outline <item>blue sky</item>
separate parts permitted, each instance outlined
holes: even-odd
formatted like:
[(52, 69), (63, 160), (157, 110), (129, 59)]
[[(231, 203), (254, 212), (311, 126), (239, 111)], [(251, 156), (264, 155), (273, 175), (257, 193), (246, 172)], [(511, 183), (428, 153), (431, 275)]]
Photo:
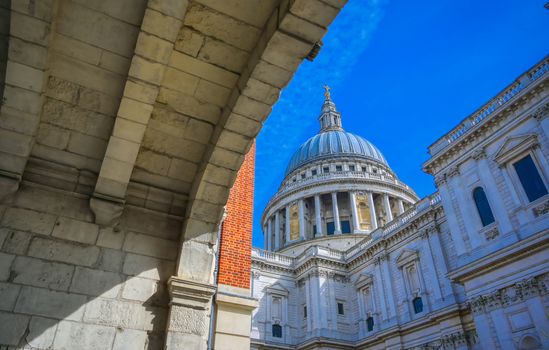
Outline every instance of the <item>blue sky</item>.
[(343, 126), (346, 130), (362, 136), (374, 143), (382, 152), (399, 178), (409, 185), (422, 197), (435, 191), (432, 177), (421, 171), (421, 165), (427, 158), (427, 147), (546, 55), (549, 47), (549, 11), (543, 7), (545, 1), (531, 0), (432, 0), (428, 1), (350, 0), (330, 27), (323, 40), (324, 45), (314, 62), (304, 62), (282, 94), (257, 139), (253, 245), (263, 247), (260, 219), (265, 205), (278, 188), (291, 155), (306, 140), (317, 133), (319, 128), (317, 119), (323, 99), (323, 84), (332, 86), (332, 97), (342, 115)]

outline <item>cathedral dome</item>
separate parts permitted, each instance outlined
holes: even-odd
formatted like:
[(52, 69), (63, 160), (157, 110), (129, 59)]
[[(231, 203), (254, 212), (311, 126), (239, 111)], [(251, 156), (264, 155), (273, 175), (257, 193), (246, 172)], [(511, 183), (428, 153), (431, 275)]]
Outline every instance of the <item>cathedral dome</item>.
[(323, 159), (343, 157), (348, 156), (373, 160), (388, 166), (387, 162), (381, 152), (372, 143), (361, 137), (342, 130), (330, 130), (323, 131), (306, 141), (293, 155), (286, 170), (286, 176), (298, 168), (308, 163)]

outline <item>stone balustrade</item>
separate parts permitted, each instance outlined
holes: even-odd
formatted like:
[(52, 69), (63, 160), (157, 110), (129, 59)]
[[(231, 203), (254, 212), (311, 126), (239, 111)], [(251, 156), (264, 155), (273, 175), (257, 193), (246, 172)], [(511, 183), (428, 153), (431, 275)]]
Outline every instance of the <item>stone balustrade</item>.
[(496, 111), (500, 110), (511, 102), (516, 100), (532, 83), (544, 76), (549, 70), (549, 59), (547, 56), (538, 64), (522, 75), (513, 83), (479, 109), (465, 119), (457, 126), (429, 147), (429, 152), (432, 157), (439, 153), (474, 128), (484, 123), (492, 117)]

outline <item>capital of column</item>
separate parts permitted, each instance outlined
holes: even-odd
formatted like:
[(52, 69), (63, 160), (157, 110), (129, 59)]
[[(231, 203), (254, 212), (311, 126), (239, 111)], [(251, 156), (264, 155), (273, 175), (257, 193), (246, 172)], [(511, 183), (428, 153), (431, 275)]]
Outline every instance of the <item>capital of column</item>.
[(480, 149), (476, 149), (471, 155), (472, 158), (477, 161), (481, 159), (486, 158), (486, 153), (484, 148), (478, 148)]
[(181, 277), (173, 276), (167, 282), (170, 299), (170, 304), (190, 307), (203, 310), (208, 309), (213, 296), (216, 291), (216, 286), (180, 278)]

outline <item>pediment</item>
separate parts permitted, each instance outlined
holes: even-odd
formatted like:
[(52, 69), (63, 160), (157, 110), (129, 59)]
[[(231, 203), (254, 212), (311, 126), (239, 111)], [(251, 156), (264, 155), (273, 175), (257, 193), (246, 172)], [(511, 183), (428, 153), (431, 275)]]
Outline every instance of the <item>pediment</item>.
[(494, 157), (497, 163), (501, 165), (505, 163), (512, 158), (528, 149), (533, 147), (538, 143), (536, 134), (523, 134), (525, 135), (520, 135), (508, 137), (500, 147), (496, 153)]
[(397, 265), (400, 267), (414, 261), (419, 259), (419, 253), (415, 250), (408, 249), (404, 249), (400, 254), (396, 260)]
[(277, 282), (275, 282), (275, 283), (267, 287), (266, 286), (267, 293), (272, 294), (283, 295), (287, 296), (289, 294), (289, 290), (287, 289), (281, 284)]
[(373, 283), (373, 276), (370, 274), (361, 274), (358, 279), (354, 283), (357, 289), (360, 289), (364, 287)]

